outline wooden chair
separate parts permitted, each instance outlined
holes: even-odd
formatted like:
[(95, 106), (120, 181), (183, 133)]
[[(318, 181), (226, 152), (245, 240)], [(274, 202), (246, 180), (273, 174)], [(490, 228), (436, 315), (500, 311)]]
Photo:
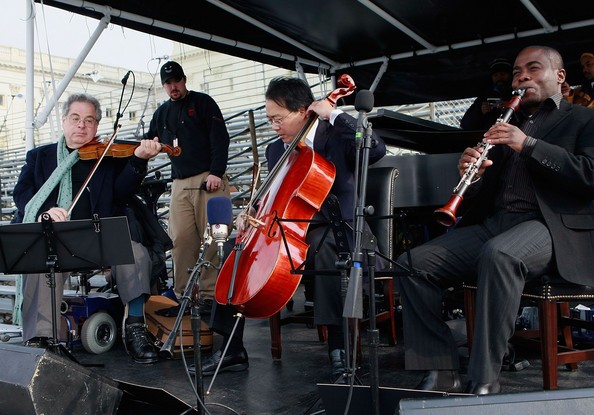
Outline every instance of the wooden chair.
[[(280, 360), (282, 355), (282, 347), (281, 326), (292, 323), (305, 324), (313, 327), (313, 310), (291, 315), (281, 319), (281, 311), (275, 314), (269, 318), (269, 322), (271, 337), (271, 354), (273, 359)], [(319, 342), (326, 342), (326, 332), (323, 326), (317, 326)]]
[[(391, 273), (384, 273), (380, 272), (375, 274), (375, 281), (381, 286), (381, 290), (383, 297), (383, 302), (382, 309), (376, 313), (376, 326), (384, 323), (387, 325), (388, 337), (387, 336), (388, 344), (392, 346), (396, 345), (396, 330), (395, 313), (394, 309), (395, 301), (393, 282), (393, 277)], [(361, 322), (361, 328), (366, 329), (369, 325), (369, 318), (364, 318)]]
[[(388, 342), (391, 346), (396, 344), (396, 328), (394, 306), (394, 300), (393, 279), (391, 275), (378, 274), (375, 279), (381, 287), (381, 290), (383, 294), (384, 302), (382, 309), (376, 315), (376, 323), (378, 326), (383, 323), (388, 326)], [(281, 359), (282, 353), (282, 345), (281, 326), (292, 323), (305, 324), (313, 326), (313, 310), (300, 313), (298, 313), (281, 318), (281, 312), (277, 313), (269, 318), (269, 322), (271, 337), (271, 354), (273, 359), (277, 360)], [(317, 326), (318, 336), (320, 342), (325, 342), (327, 338), (326, 326)], [(361, 320), (360, 332), (369, 326), (369, 318), (365, 318)], [(357, 347), (360, 355), (360, 341)]]
[[(583, 320), (570, 316), (570, 302), (578, 302), (594, 300), (594, 287), (583, 286), (566, 282), (557, 277), (545, 276), (540, 280), (526, 285), (522, 295), (524, 299), (535, 301), (538, 306), (539, 328), (531, 330), (517, 330), (515, 336), (522, 339), (534, 340), (538, 342), (541, 352), (543, 379), (543, 389), (548, 390), (558, 389), (558, 366), (564, 364), (570, 370), (576, 370), (578, 362), (594, 360), (594, 347), (587, 348), (574, 344), (571, 331), (572, 327), (576, 327), (594, 330), (594, 322)], [(464, 298), (469, 351), (471, 349), (474, 330), (474, 322), (476, 298), (476, 287), (471, 284), (464, 284)]]
[[(367, 196), (366, 203), (374, 206), (375, 213), (371, 216), (381, 217), (393, 214), (396, 188), (396, 179), (400, 173), (394, 166), (369, 169)], [(393, 286), (394, 266), (390, 263), (388, 269), (384, 272), (376, 272), (375, 279), (381, 287), (380, 291), (384, 293), (384, 300), (387, 304), (383, 308), (376, 316), (376, 323), (380, 324), (385, 322), (388, 326), (388, 341), (390, 345), (396, 345), (396, 328), (394, 310), (394, 293)], [(313, 314), (300, 314), (281, 319), (280, 312), (270, 318), (271, 342), (272, 340), (271, 352), (274, 359), (280, 359), (282, 353), (281, 336), (280, 331), (282, 325), (296, 322), (300, 323), (313, 324)], [(376, 238), (378, 250), (392, 260), (394, 255), (394, 220), (369, 220), (368, 222), (372, 231)], [(317, 327), (320, 341), (326, 341), (324, 328)], [(362, 319), (361, 324), (361, 331), (369, 325), (369, 319)]]

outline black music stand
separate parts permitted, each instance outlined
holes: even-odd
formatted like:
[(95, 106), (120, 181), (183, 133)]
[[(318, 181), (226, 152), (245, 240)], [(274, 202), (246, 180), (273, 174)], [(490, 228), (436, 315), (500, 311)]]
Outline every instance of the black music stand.
[(53, 222), (48, 214), (42, 214), (42, 222), (0, 226), (0, 272), (11, 274), (30, 274), (45, 273), (51, 290), (52, 326), (52, 338), (48, 340), (49, 346), (53, 351), (58, 352), (76, 361), (59, 342), (57, 324), (57, 306), (55, 296), (55, 272), (62, 272), (90, 270), (124, 264), (133, 264), (134, 260), (128, 223), (126, 217), (118, 217), (101, 219), (77, 220), (62, 222)]

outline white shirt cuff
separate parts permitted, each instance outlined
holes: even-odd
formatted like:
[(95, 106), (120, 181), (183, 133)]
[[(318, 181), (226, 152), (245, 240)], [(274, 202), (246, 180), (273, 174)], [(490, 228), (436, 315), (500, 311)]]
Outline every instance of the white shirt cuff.
[(334, 123), (336, 119), (339, 115), (343, 113), (344, 112), (340, 109), (333, 109), (330, 116), (329, 121), (331, 125), (334, 125)]

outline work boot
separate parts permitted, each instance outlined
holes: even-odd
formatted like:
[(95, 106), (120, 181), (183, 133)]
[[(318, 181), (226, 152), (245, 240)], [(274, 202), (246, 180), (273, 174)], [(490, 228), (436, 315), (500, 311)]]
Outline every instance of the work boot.
[(142, 323), (134, 323), (130, 324), (126, 324), (124, 331), (124, 343), (127, 353), (133, 358), (135, 362), (144, 364), (157, 362), (158, 358), (158, 354), (153, 345), (149, 340), (147, 334), (146, 325)]
[(345, 349), (335, 349), (329, 352), (329, 356), (331, 364), (331, 379), (333, 383), (340, 381), (341, 377), (347, 373), (346, 362)]

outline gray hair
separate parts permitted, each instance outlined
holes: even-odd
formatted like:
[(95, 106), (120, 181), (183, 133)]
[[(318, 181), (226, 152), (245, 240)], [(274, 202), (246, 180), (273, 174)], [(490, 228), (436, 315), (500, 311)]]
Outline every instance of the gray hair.
[(95, 115), (96, 121), (99, 122), (102, 117), (102, 113), (101, 106), (98, 100), (94, 97), (88, 94), (82, 93), (76, 93), (78, 94), (73, 94), (68, 97), (67, 101), (63, 104), (62, 112), (63, 116), (67, 116), (70, 110), (71, 104), (75, 102), (85, 102), (89, 103), (95, 107), (96, 114)]

